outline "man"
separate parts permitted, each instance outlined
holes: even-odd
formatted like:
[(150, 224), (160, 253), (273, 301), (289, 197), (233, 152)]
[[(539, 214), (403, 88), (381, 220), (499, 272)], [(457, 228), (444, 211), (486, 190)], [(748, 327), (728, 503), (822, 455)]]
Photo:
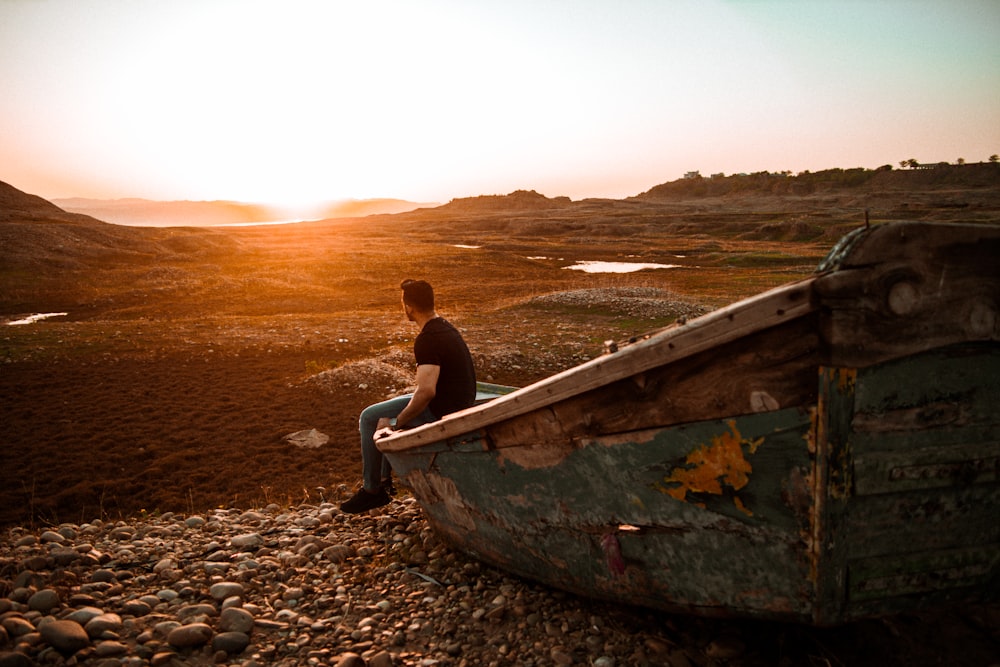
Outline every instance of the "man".
[(405, 280), (401, 285), (403, 309), (409, 321), (414, 322), (420, 330), (413, 345), (416, 365), (416, 392), (370, 406), (362, 411), (359, 421), (363, 466), (363, 486), (354, 496), (341, 505), (341, 510), (347, 513), (359, 513), (388, 504), (391, 499), (391, 469), (388, 462), (375, 445), (375, 440), (395, 430), (414, 427), (435, 421), (448, 414), (473, 406), (476, 394), (476, 376), (471, 355), (460, 333), (448, 322), (436, 314), (432, 286), (424, 281)]

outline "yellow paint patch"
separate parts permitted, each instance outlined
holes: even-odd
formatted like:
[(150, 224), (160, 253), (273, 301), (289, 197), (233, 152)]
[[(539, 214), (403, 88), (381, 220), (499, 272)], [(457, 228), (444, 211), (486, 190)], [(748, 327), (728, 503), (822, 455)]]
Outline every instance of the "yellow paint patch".
[(748, 516), (753, 516), (753, 512), (748, 508), (746, 507), (738, 496), (734, 496), (734, 504), (737, 508), (739, 510)]
[(841, 393), (845, 393), (853, 392), (856, 382), (857, 370), (852, 368), (836, 368), (837, 376), (838, 389)]
[[(748, 484), (752, 467), (745, 457), (742, 446), (747, 445), (751, 453), (755, 453), (763, 441), (763, 437), (752, 441), (743, 438), (737, 429), (734, 421), (729, 421), (729, 432), (713, 437), (711, 445), (702, 445), (687, 455), (684, 467), (675, 468), (664, 480), (664, 492), (679, 500), (686, 501), (688, 493), (721, 495), (725, 486), (737, 491)], [(740, 511), (752, 516), (752, 512), (736, 497), (735, 504)]]

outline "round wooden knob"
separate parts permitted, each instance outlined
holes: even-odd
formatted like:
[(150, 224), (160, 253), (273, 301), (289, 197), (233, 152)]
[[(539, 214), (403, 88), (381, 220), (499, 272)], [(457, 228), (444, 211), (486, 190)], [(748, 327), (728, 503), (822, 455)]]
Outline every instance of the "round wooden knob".
[(908, 281), (901, 281), (892, 285), (887, 296), (887, 303), (890, 311), (895, 314), (900, 316), (909, 314), (917, 307), (919, 300), (919, 293), (916, 286), (912, 283)]

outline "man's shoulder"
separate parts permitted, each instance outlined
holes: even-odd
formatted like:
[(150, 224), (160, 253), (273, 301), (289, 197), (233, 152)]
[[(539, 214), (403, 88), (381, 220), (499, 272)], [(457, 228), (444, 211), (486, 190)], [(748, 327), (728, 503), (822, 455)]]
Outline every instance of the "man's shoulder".
[(441, 317), (437, 317), (427, 323), (421, 332), (429, 334), (457, 331), (457, 329), (448, 321)]

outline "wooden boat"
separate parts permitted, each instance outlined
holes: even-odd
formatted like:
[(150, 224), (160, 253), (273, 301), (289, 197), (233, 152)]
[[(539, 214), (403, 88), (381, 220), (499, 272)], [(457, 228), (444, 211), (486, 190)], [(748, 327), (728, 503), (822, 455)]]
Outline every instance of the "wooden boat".
[(1000, 594), (1000, 225), (890, 223), (857, 230), (842, 238), (812, 276), (665, 329), (604, 356), (440, 421), (381, 440), (380, 447), (419, 501), (436, 532), (452, 546), (512, 573), (586, 596), (676, 612), (775, 619), (825, 625), (957, 601), (994, 600)]

